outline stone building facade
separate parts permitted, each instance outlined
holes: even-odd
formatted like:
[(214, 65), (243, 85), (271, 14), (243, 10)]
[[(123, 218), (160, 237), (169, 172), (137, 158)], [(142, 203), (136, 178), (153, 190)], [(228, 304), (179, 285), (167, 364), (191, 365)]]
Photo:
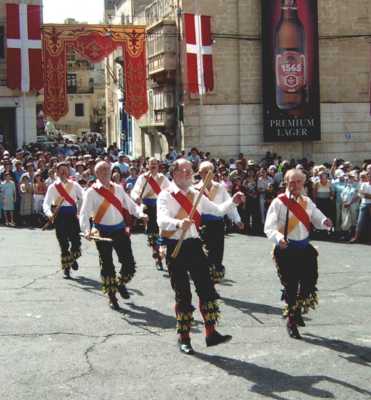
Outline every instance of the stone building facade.
[[(140, 155), (145, 147), (148, 140), (142, 132), (138, 125), (138, 122), (132, 118), (125, 112), (124, 97), (124, 80), (122, 64), (123, 60), (121, 50), (116, 50), (106, 58), (105, 65), (106, 87), (106, 136), (108, 145), (115, 143), (125, 152), (130, 155)], [(141, 25), (145, 24), (144, 12), (145, 8), (152, 0), (105, 0), (105, 23), (117, 25), (130, 25), (132, 24)]]
[(354, 161), (360, 161), (366, 158), (371, 158), (371, 119), (369, 113), (369, 92), (370, 70), (369, 61), (371, 34), (371, 3), (367, 0), (356, 0), (351, 2), (335, 0), (318, 0), (319, 15), (320, 83), (322, 128), (322, 140), (317, 142), (271, 143), (263, 143), (262, 108), (262, 81), (261, 0), (182, 0), (182, 12), (195, 12), (212, 16), (213, 31), (215, 40), (214, 48), (215, 88), (214, 92), (204, 97), (201, 102), (186, 95), (184, 99), (184, 143), (186, 147), (197, 146), (223, 157), (235, 157), (240, 151), (250, 158), (258, 159), (267, 151), (273, 151), (287, 158), (305, 156), (318, 162), (340, 157)]
[[(156, 0), (147, 5), (144, 13), (148, 37), (148, 85), (149, 113), (139, 121), (135, 121), (134, 155), (151, 154), (164, 156), (170, 143), (185, 149), (198, 147), (220, 157), (235, 158), (241, 151), (249, 158), (258, 160), (268, 151), (277, 153), (286, 158), (299, 158), (304, 156), (319, 162), (341, 157), (356, 162), (371, 157), (371, 124), (369, 99), (371, 28), (371, 3), (367, 0), (355, 0), (351, 2), (335, 0), (318, 0), (321, 119), (322, 141), (309, 142), (265, 143), (263, 139), (261, 8), (261, 0)], [(215, 89), (201, 98), (188, 95), (185, 80), (185, 48), (182, 13), (195, 13), (212, 16), (213, 50)], [(118, 1), (126, 14), (132, 12), (130, 20), (135, 21), (135, 16), (140, 15), (142, 22), (142, 11), (138, 14), (134, 6), (140, 2), (133, 0)], [(141, 8), (145, 2), (140, 1)], [(121, 11), (116, 8), (118, 16)]]

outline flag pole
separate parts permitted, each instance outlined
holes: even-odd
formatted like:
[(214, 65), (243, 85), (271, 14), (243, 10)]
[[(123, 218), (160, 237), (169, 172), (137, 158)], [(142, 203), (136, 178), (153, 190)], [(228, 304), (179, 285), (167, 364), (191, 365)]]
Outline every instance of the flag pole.
[[(25, 145), (26, 139), (26, 94), (23, 90), (22, 92), (22, 121), (23, 127), (22, 138), (22, 142), (19, 147), (23, 147)], [(21, 3), (22, 4), (28, 4), (26, 0), (22, 0)], [(24, 77), (21, 77), (21, 90), (22, 88), (22, 78)], [(27, 10), (26, 13), (25, 18), (27, 18)], [(20, 9), (20, 14), (22, 11), (20, 7)]]
[[(205, 86), (204, 81), (204, 75), (200, 69), (198, 72), (200, 75), (200, 82), (198, 83), (199, 89), (199, 146), (203, 142), (202, 138), (203, 134), (203, 110), (204, 100), (203, 98)], [(200, 6), (200, 2), (197, 0), (193, 0), (195, 13), (195, 16), (199, 16), (201, 15)], [(203, 62), (203, 58), (202, 49), (200, 46), (198, 50), (200, 54), (197, 55), (197, 58), (201, 60), (201, 65)], [(196, 42), (198, 42), (202, 47), (202, 40), (201, 25), (199, 34), (200, 36)]]
[(23, 105), (22, 107), (23, 127), (22, 142), (19, 147), (23, 147), (25, 145), (26, 137), (26, 96), (25, 92), (22, 92), (22, 101)]

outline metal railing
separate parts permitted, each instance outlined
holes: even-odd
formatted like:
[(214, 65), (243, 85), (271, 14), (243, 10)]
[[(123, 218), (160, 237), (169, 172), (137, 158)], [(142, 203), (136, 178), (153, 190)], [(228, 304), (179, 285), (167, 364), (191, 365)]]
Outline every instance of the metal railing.
[(157, 0), (145, 8), (146, 26), (150, 26), (160, 21), (165, 18), (171, 17), (175, 18), (174, 11), (175, 9), (174, 4), (174, 0)]

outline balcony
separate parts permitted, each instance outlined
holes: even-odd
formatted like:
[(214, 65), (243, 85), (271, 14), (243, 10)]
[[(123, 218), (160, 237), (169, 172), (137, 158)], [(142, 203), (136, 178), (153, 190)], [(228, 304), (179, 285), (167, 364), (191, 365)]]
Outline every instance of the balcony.
[(167, 79), (174, 79), (177, 66), (177, 30), (175, 22), (164, 22), (153, 29), (147, 31), (147, 36), (148, 72), (150, 78), (156, 80), (158, 79), (163, 80), (161, 76), (168, 75)]
[(153, 89), (149, 91), (149, 111), (146, 118), (141, 125), (144, 127), (152, 127), (156, 128), (161, 131), (171, 130), (175, 127), (176, 117), (175, 100), (175, 96), (174, 91), (172, 87), (167, 85), (167, 86), (158, 87)]
[(94, 87), (83, 87), (71, 86), (67, 86), (67, 94), (93, 94), (94, 92)]
[(150, 29), (154, 25), (165, 19), (170, 20), (175, 20), (175, 13), (174, 0), (157, 0), (153, 2), (153, 3), (146, 7), (145, 12), (146, 24)]

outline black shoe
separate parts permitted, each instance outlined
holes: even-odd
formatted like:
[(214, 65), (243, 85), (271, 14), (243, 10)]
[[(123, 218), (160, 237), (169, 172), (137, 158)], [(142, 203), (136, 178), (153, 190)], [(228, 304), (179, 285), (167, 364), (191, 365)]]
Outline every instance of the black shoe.
[(68, 268), (67, 268), (63, 270), (63, 274), (64, 274), (63, 278), (66, 279), (71, 279), (70, 273), (70, 269)]
[(302, 339), (302, 338), (298, 330), (296, 325), (288, 322), (287, 325), (287, 331), (290, 337), (296, 339)]
[(184, 340), (186, 341), (178, 340), (178, 344), (179, 350), (183, 353), (187, 355), (193, 355), (194, 353), (194, 351), (191, 345), (191, 344), (190, 340)]
[(231, 341), (232, 337), (231, 335), (221, 335), (219, 332), (215, 331), (214, 332), (212, 335), (206, 337), (206, 343), (207, 347), (214, 346)]
[(77, 261), (74, 261), (71, 267), (74, 271), (77, 271), (79, 269), (79, 265), (78, 265)]
[(301, 327), (305, 327), (306, 325), (304, 321), (300, 312), (295, 315), (295, 321), (297, 325)]
[(119, 310), (120, 308), (118, 301), (115, 294), (114, 293), (110, 293), (108, 294), (109, 300), (109, 306), (114, 310)]
[(125, 285), (123, 284), (120, 286), (119, 286), (118, 290), (120, 294), (120, 296), (124, 299), (129, 299), (130, 297), (130, 295)]
[(157, 260), (156, 263), (156, 267), (158, 271), (164, 271), (163, 265), (161, 260)]

